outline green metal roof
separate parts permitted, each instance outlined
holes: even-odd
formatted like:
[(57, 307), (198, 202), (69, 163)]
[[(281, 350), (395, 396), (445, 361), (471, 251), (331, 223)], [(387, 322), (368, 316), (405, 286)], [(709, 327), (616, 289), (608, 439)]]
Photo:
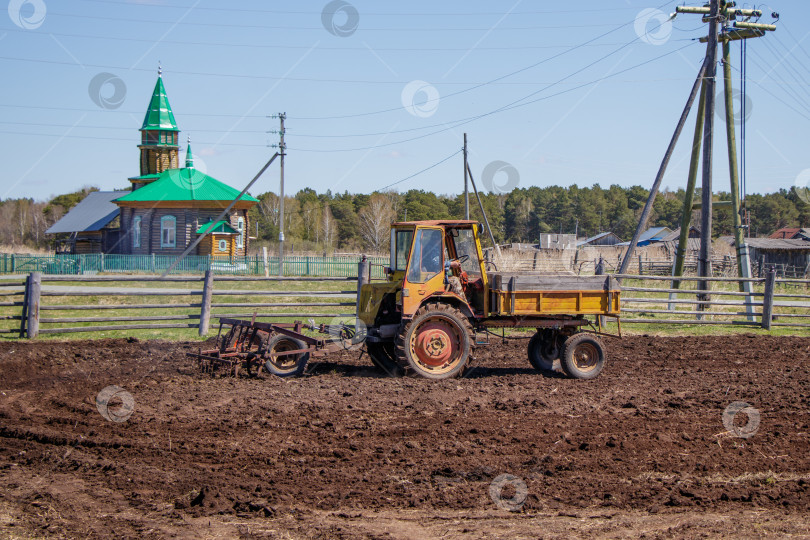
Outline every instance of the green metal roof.
[(159, 74), (144, 120), (141, 130), (179, 131), (170, 105), (168, 100), (161, 76)]
[[(216, 233), (239, 234), (226, 220), (221, 220), (216, 222), (213, 228), (209, 233)], [(201, 234), (205, 233), (208, 228), (212, 223), (210, 222), (204, 224), (196, 230), (196, 234)]]
[(193, 155), (191, 150), (190, 141), (187, 148), (186, 159), (186, 168), (192, 168), (194, 167), (193, 160)]
[[(183, 168), (181, 169), (170, 169), (162, 172), (157, 180), (125, 195), (117, 199), (116, 202), (198, 201), (232, 201), (239, 195), (240, 191), (221, 182), (193, 168)], [(249, 202), (258, 202), (258, 200), (247, 193), (239, 200)]]
[(154, 179), (158, 178), (160, 175), (160, 173), (151, 173), (149, 174), (132, 177), (129, 178), (129, 180), (137, 180)]

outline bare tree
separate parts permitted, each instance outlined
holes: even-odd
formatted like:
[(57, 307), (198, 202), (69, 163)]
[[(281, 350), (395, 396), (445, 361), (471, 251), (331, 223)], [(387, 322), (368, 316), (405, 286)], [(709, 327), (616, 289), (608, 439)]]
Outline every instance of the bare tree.
[(318, 230), (318, 220), (321, 214), (321, 209), (319, 204), (314, 201), (308, 201), (303, 204), (301, 211), (301, 218), (304, 235), (305, 240), (315, 240), (317, 243)]
[(376, 193), (371, 196), (367, 205), (361, 209), (358, 215), (360, 219), (360, 232), (366, 248), (376, 253), (382, 252), (384, 248), (389, 240), (389, 235), (390, 225), (395, 216), (390, 199), (382, 194)]
[(279, 197), (271, 192), (267, 192), (260, 200), (258, 207), (260, 214), (274, 226), (279, 226)]
[(331, 250), (337, 233), (337, 225), (329, 205), (326, 205), (323, 210), (321, 222), (321, 230), (324, 246), (326, 250)]
[(390, 201), (393, 214), (395, 221), (399, 216), (399, 212), (404, 202), (404, 196), (398, 192), (394, 190), (390, 190), (382, 193)]

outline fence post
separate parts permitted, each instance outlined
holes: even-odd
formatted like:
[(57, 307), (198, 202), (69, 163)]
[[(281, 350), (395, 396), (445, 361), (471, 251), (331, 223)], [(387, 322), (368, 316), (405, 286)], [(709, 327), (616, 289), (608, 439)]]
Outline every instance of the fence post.
[(266, 246), (263, 246), (262, 251), (263, 249), (263, 255), (264, 273), (266, 278), (270, 277), (269, 276), (268, 255), (268, 251)]
[(361, 260), (358, 264), (357, 290), (356, 309), (356, 315), (359, 315), (360, 311), (360, 303), (361, 291), (362, 287), (366, 282), (366, 277), (368, 274), (370, 267), (369, 261), (365, 255), (363, 255)]
[(761, 321), (761, 325), (763, 329), (770, 330), (772, 321), (776, 273), (774, 268), (771, 268), (766, 272), (765, 281), (763, 303)]
[(201, 304), (201, 310), (199, 324), (199, 335), (203, 336), (207, 335), (210, 325), (211, 308), (214, 276), (213, 270), (209, 269), (205, 273), (204, 283)]
[(30, 293), (30, 286), (31, 278), (30, 280), (30, 274), (26, 276), (25, 282), (25, 286), (23, 299), (23, 303), (21, 311), (19, 337), (24, 338), (25, 336), (27, 320), (28, 308), (28, 301)]
[(42, 276), (41, 272), (32, 272), (28, 278), (30, 286), (26, 289), (27, 319), (27, 325), (26, 334), (29, 339), (37, 337), (39, 330), (40, 300), (41, 292), (41, 284)]
[[(601, 255), (598, 262), (595, 267), (595, 275), (604, 275), (604, 263)], [(598, 319), (598, 325), (600, 329), (604, 329), (606, 325), (606, 320), (605, 316), (599, 315), (597, 321)], [(612, 294), (608, 296), (608, 300), (609, 304), (607, 307), (609, 312), (611, 308), (610, 304), (612, 299)]]
[(639, 275), (642, 275), (643, 273), (642, 259), (642, 255), (640, 253), (638, 256), (638, 271)]

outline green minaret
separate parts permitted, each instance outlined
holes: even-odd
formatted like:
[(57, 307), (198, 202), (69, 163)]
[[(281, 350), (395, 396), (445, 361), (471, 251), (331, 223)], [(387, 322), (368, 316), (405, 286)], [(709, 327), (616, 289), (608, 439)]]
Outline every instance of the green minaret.
[(130, 179), (139, 184), (136, 188), (150, 181), (149, 175), (156, 175), (166, 170), (179, 168), (179, 161), (178, 156), (179, 150), (178, 139), (179, 131), (166, 92), (162, 79), (162, 71), (159, 67), (157, 81), (142, 125), (140, 129), (142, 136), (139, 148), (141, 153), (140, 168), (140, 178)]
[(188, 142), (187, 150), (186, 155), (186, 160), (185, 167), (188, 168), (194, 168), (193, 157), (193, 156), (190, 144), (190, 135), (187, 140)]

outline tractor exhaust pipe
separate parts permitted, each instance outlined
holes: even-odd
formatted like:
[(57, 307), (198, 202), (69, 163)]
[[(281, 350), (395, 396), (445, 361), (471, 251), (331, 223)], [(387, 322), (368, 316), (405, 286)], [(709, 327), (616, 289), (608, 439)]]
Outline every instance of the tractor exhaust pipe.
[(368, 283), (370, 280), (370, 263), (365, 255), (363, 255), (361, 260), (358, 264), (357, 285), (356, 308), (355, 315), (359, 319), (360, 307), (361, 291), (364, 284)]

